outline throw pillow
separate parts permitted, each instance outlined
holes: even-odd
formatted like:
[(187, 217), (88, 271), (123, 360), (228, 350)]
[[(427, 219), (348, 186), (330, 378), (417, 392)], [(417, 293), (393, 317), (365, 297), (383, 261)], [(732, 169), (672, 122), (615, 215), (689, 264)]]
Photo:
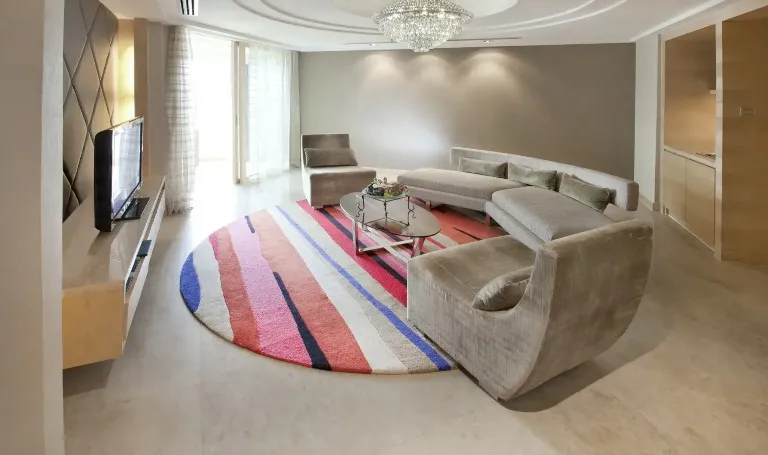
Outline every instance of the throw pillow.
[(549, 190), (555, 190), (557, 186), (557, 172), (555, 171), (539, 170), (524, 166), (511, 163), (508, 163), (508, 176), (509, 180), (516, 181), (527, 185), (534, 186)]
[(507, 310), (515, 307), (522, 298), (525, 292), (534, 268), (529, 267), (502, 275), (491, 281), (478, 292), (473, 302), (473, 308), (485, 311), (498, 311)]
[(560, 193), (571, 198), (600, 212), (604, 212), (610, 202), (612, 197), (612, 193), (610, 189), (604, 188), (590, 184), (581, 180), (574, 176), (568, 175), (564, 175), (559, 190)]
[(355, 152), (351, 149), (324, 149), (304, 148), (305, 166), (311, 168), (338, 166), (357, 166), (358, 163), (355, 157)]
[(507, 163), (501, 163), (461, 157), (459, 163), (459, 171), (464, 172), (500, 178), (505, 178), (507, 171)]

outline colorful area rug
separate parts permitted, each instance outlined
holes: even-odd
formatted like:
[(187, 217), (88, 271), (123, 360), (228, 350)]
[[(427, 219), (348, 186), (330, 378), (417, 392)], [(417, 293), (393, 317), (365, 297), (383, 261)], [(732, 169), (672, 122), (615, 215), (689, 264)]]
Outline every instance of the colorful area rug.
[[(291, 205), (276, 207), (247, 216), (212, 234), (189, 255), (181, 270), (180, 289), (187, 306), (201, 322), (223, 338), (246, 349), (276, 359), (322, 370), (370, 374), (405, 374), (450, 370), (454, 362), (422, 336), (406, 319), (407, 261), (412, 253), (409, 245), (355, 255), (351, 240), (351, 221), (338, 208), (312, 209), (305, 200)], [(425, 242), (425, 253), (500, 235), (502, 232), (450, 209), (437, 209), (432, 212), (441, 222), (443, 232)], [(375, 242), (392, 242), (400, 239), (373, 232), (361, 234), (360, 242), (367, 247)]]

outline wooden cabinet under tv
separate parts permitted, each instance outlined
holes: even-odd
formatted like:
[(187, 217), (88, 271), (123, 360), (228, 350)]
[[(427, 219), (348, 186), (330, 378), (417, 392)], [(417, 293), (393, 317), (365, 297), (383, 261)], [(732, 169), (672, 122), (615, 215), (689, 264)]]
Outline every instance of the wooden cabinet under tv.
[[(150, 197), (149, 202), (140, 219), (119, 223), (111, 233), (99, 232), (95, 227), (93, 197), (88, 197), (83, 203), (63, 224), (63, 261), (62, 336), (64, 369), (119, 358), (122, 354), (146, 279), (155, 244), (165, 211), (165, 177), (146, 179), (136, 197)], [(147, 256), (139, 257), (139, 248), (145, 240), (152, 241)]]

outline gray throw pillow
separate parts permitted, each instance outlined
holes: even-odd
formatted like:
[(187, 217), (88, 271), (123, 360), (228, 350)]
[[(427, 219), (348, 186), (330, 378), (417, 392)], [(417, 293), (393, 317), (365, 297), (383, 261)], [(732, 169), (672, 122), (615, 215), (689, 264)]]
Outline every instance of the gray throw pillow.
[(524, 184), (538, 187), (549, 190), (555, 190), (557, 186), (557, 171), (538, 170), (525, 166), (509, 163), (508, 164), (508, 176), (509, 180), (517, 181)]
[(534, 267), (528, 267), (499, 276), (484, 286), (477, 294), (473, 302), (473, 308), (485, 311), (498, 311), (507, 310), (515, 307), (523, 297), (533, 271)]
[(507, 163), (501, 163), (461, 157), (459, 163), (459, 171), (464, 172), (500, 178), (505, 178), (507, 173)]
[(560, 193), (571, 198), (600, 212), (604, 212), (611, 201), (612, 193), (610, 189), (595, 186), (581, 180), (574, 176), (568, 175), (564, 175), (559, 190)]
[(336, 149), (326, 149), (306, 148), (304, 150), (305, 166), (311, 168), (338, 166), (357, 166), (358, 164), (353, 150), (348, 148)]

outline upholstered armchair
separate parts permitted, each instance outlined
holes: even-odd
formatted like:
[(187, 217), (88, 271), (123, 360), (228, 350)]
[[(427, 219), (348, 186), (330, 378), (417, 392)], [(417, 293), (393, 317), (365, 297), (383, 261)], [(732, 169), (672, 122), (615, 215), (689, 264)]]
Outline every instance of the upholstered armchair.
[[(467, 370), (492, 397), (504, 400), (523, 394), (554, 377), (593, 358), (614, 344), (629, 326), (637, 310), (645, 288), (651, 263), (652, 227), (643, 221), (633, 220), (603, 227), (543, 244), (534, 252), (510, 236), (482, 241), (417, 257), (408, 262), (408, 319)], [(477, 292), (499, 275), (532, 266), (530, 280), (521, 299), (508, 310), (491, 312), (472, 308)]]
[(342, 196), (354, 192), (360, 192), (377, 177), (375, 170), (358, 166), (354, 152), (350, 147), (350, 139), (348, 134), (324, 134), (320, 135), (302, 135), (302, 176), (304, 192), (310, 205), (317, 208), (327, 205), (338, 205)]

